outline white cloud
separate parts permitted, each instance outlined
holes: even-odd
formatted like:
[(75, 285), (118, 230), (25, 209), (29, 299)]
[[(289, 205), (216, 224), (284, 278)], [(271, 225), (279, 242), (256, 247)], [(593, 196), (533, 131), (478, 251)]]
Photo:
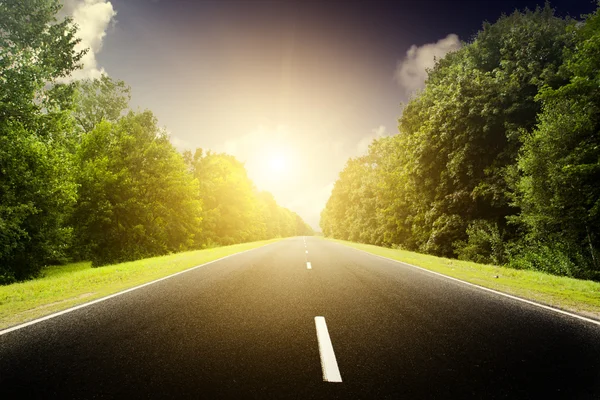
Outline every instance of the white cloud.
[(369, 135), (364, 137), (360, 139), (356, 146), (356, 151), (357, 155), (361, 156), (366, 154), (368, 150), (370, 144), (375, 140), (390, 135), (386, 131), (386, 127), (381, 125), (378, 127), (373, 129)]
[(104, 69), (99, 67), (97, 63), (96, 56), (102, 49), (103, 40), (106, 35), (106, 31), (116, 15), (116, 13), (110, 1), (104, 0), (63, 0), (64, 7), (61, 14), (71, 16), (74, 23), (78, 25), (77, 35), (82, 41), (76, 46), (75, 50), (80, 51), (87, 48), (90, 50), (82, 57), (83, 69), (77, 70), (72, 73), (70, 79), (98, 78), (104, 73)]
[(441, 59), (448, 53), (460, 49), (462, 45), (456, 34), (450, 34), (435, 43), (430, 43), (420, 46), (412, 45), (406, 54), (405, 58), (397, 64), (396, 70), (394, 75), (395, 79), (404, 91), (408, 94), (420, 89), (424, 88), (427, 75), (427, 69), (433, 68), (435, 64), (435, 59)]

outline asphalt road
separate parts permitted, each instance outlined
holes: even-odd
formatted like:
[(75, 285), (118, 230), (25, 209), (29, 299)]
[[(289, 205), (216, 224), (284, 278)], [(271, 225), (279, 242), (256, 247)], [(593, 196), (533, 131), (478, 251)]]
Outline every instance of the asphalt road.
[[(336, 398), (383, 399), (596, 399), (600, 398), (600, 326), (511, 299), (321, 239), (296, 237), (271, 244), (24, 328), (0, 335), (0, 399), (138, 398), (249, 399), (332, 399)], [(341, 382), (325, 382), (321, 358), (327, 349), (320, 347), (314, 317), (324, 317)], [(332, 367), (331, 359), (325, 359), (326, 368)]]

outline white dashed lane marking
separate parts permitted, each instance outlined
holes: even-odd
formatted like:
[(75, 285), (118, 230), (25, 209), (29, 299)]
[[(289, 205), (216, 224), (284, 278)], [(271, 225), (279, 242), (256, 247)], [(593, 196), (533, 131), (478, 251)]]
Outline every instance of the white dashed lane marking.
[(320, 356), (324, 381), (329, 382), (342, 382), (342, 380), (332, 344), (324, 317), (318, 315), (315, 320)]

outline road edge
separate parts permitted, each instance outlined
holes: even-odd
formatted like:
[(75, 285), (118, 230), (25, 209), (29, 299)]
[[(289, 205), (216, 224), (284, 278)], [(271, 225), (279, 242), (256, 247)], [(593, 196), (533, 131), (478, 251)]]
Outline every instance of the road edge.
[(568, 311), (548, 305), (531, 300), (499, 291), (453, 277), (415, 265), (383, 256), (350, 246), (346, 244), (333, 241), (329, 241), (360, 252), (373, 256), (414, 268), (454, 281), (496, 294), (505, 297), (532, 305), (541, 308), (548, 310), (600, 326), (600, 320), (594, 319)]
[(232, 257), (269, 246), (273, 244), (278, 243), (286, 239), (285, 237), (283, 239), (254, 248), (245, 250), (232, 254), (227, 255), (211, 261), (191, 267), (182, 271), (177, 272), (121, 291), (109, 295), (56, 312), (7, 328), (0, 330), (0, 336), (4, 335), (17, 330), (66, 314), (107, 300), (124, 294), (162, 281), (200, 268), (223, 260)]

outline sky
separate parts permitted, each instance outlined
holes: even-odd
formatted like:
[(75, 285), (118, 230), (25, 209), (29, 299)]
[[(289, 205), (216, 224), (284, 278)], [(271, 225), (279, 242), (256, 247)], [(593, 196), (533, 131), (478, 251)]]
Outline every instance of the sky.
[[(90, 48), (84, 59), (84, 68), (72, 74), (75, 79), (99, 77), (103, 72), (132, 86), (132, 109), (150, 109), (169, 133), (172, 143), (181, 151), (199, 148), (232, 154), (245, 163), (249, 175), (258, 189), (270, 191), (279, 204), (296, 212), (318, 231), (320, 216), (339, 173), (349, 158), (364, 155), (373, 139), (396, 134), (403, 103), (424, 86), (426, 71), (439, 58), (471, 41), (484, 21), (494, 22), (504, 13), (544, 4), (544, 0), (402, 1), (297, 1), (91, 0), (64, 0), (63, 14), (72, 16), (80, 28), (81, 46)], [(550, 3), (561, 16), (578, 17), (597, 8), (594, 0), (555, 0)]]

